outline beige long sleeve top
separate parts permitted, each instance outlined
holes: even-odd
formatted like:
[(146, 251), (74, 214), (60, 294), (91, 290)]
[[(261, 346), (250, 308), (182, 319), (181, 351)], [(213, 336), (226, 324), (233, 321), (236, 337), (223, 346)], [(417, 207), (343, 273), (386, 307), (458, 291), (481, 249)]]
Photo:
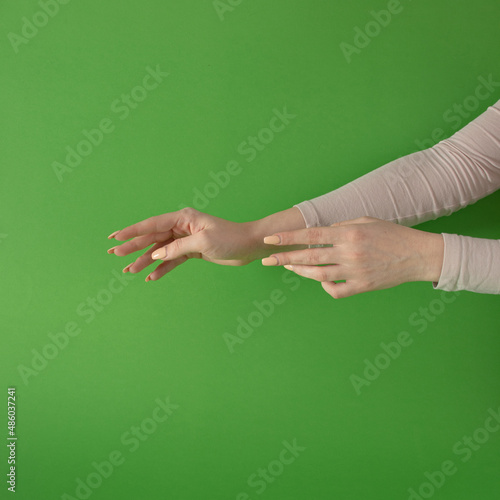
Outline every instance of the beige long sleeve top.
[[(331, 192), (295, 205), (301, 212), (308, 227), (323, 226), (363, 216), (370, 216), (407, 226), (411, 226), (452, 213), (484, 197), (500, 188), (500, 100), (481, 115), (451, 137), (426, 150), (414, 153), (391, 162)], [(482, 293), (500, 294), (500, 240), (494, 240), (442, 233), (444, 240), (444, 260), (439, 281), (433, 284), (434, 288), (449, 291), (467, 290)]]

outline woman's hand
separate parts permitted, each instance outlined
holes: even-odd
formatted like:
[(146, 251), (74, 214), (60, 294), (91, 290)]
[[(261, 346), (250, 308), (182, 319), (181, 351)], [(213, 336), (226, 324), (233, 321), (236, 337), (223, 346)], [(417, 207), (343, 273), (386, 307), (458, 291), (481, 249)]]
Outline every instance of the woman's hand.
[[(280, 265), (302, 276), (320, 281), (325, 291), (335, 298), (341, 298), (369, 291), (388, 288), (410, 281), (438, 281), (441, 273), (444, 249), (444, 242), (441, 235), (418, 230), (370, 217), (363, 217), (354, 220), (337, 223), (331, 226), (276, 233), (264, 239), (265, 243), (279, 246), (301, 244), (317, 245), (322, 244), (331, 246), (278, 253), (273, 254), (261, 262), (265, 265)], [(344, 284), (335, 282), (339, 280), (345, 280)]]
[(146, 277), (146, 281), (157, 280), (176, 267), (190, 258), (197, 258), (223, 265), (241, 266), (269, 254), (271, 250), (263, 242), (263, 237), (274, 230), (290, 230), (305, 227), (304, 219), (296, 207), (257, 221), (241, 223), (232, 222), (200, 212), (192, 208), (186, 208), (181, 210), (149, 218), (111, 234), (108, 238), (126, 242), (107, 251), (118, 256), (125, 256), (154, 245), (134, 261), (124, 268), (124, 272), (138, 273), (157, 260), (162, 263)]

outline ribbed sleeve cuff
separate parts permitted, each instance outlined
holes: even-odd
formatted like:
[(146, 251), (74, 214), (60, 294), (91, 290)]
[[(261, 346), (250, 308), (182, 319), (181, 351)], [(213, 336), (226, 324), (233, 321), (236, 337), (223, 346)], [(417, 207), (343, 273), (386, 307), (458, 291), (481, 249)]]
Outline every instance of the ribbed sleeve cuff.
[(304, 218), (307, 228), (314, 227), (319, 227), (320, 225), (318, 215), (312, 203), (307, 200), (293, 206), (298, 208)]
[(454, 276), (455, 271), (459, 266), (459, 259), (457, 253), (453, 251), (453, 238), (448, 238), (453, 235), (442, 233), (444, 243), (444, 254), (441, 274), (438, 282), (433, 282), (433, 287), (436, 289), (448, 291), (456, 291), (456, 276)]
[(444, 240), (444, 254), (442, 270), (439, 281), (433, 284), (434, 288), (446, 291), (455, 291), (466, 290), (479, 293), (500, 294), (500, 240), (491, 240), (451, 234), (442, 233)]

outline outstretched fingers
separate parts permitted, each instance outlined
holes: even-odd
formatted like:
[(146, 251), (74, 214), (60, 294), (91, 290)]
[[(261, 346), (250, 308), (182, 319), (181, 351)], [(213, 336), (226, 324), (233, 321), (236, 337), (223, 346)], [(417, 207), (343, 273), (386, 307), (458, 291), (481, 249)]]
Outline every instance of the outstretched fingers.
[(171, 230), (177, 223), (180, 216), (180, 211), (154, 216), (129, 226), (121, 230), (116, 231), (109, 236), (109, 238), (113, 238), (119, 241), (125, 241), (131, 238), (149, 234), (150, 233), (159, 233)]
[(155, 263), (151, 256), (157, 249), (161, 248), (173, 240), (171, 237), (170, 239), (162, 241), (156, 244), (149, 249), (142, 255), (133, 262), (124, 268), (123, 272), (137, 273), (141, 271), (153, 263)]
[(188, 257), (183, 256), (176, 259), (164, 262), (163, 262), (156, 267), (156, 269), (147, 276), (145, 281), (155, 281), (161, 278), (166, 274), (171, 271), (178, 266), (188, 260)]
[(112, 253), (118, 256), (125, 256), (140, 250), (142, 250), (156, 242), (163, 242), (167, 240), (172, 237), (172, 231), (170, 230), (160, 233), (151, 233), (141, 236), (136, 237), (131, 240), (124, 243), (111, 248), (108, 251), (108, 253)]

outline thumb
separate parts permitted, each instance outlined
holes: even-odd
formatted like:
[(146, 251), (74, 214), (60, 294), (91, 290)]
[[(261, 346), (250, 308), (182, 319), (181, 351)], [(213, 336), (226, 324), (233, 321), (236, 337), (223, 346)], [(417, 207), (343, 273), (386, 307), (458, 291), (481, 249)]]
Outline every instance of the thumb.
[(167, 245), (156, 250), (152, 255), (152, 260), (163, 260), (163, 261), (176, 259), (182, 256), (186, 256), (188, 258), (201, 258), (202, 242), (201, 232), (192, 235), (176, 239)]

